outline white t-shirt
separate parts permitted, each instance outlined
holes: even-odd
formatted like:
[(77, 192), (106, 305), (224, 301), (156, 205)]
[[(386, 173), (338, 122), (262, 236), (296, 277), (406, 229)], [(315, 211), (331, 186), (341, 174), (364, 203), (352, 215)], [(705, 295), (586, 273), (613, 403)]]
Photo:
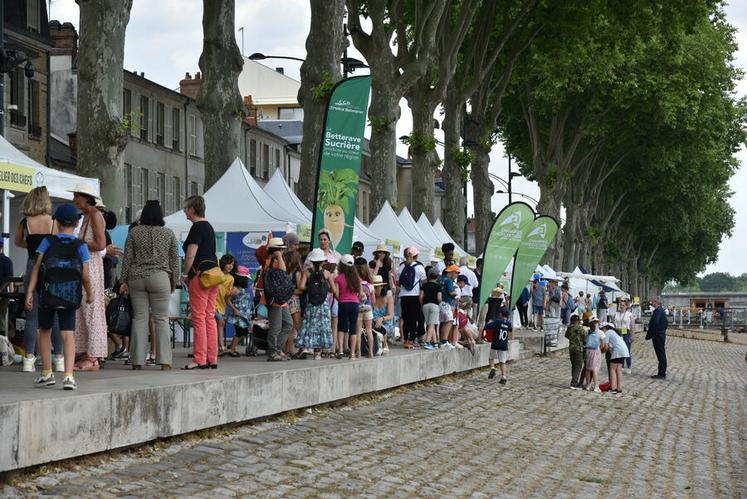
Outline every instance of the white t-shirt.
[(472, 296), (473, 288), (478, 287), (479, 283), (476, 274), (470, 269), (466, 265), (460, 266), (460, 275), (467, 276), (468, 282), (462, 290), (462, 296)]
[[(424, 266), (418, 262), (414, 262), (410, 265), (415, 265), (415, 282), (412, 290), (408, 290), (403, 286), (399, 286), (399, 296), (419, 296), (421, 283), (425, 281), (427, 277), (426, 276)], [(407, 263), (401, 263), (397, 270), (397, 281), (399, 282), (401, 274), (406, 264)]]
[(617, 330), (622, 334), (624, 334), (631, 331), (632, 314), (628, 309), (624, 313), (619, 311), (615, 313), (614, 319), (614, 323)]
[(441, 276), (446, 267), (445, 261), (441, 260), (440, 260), (432, 267), (434, 268), (438, 271), (438, 275)]

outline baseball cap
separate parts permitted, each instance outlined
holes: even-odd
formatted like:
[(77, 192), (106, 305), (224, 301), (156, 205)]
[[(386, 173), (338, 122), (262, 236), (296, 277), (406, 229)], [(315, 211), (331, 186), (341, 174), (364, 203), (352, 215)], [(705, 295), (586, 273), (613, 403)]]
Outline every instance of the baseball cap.
[(409, 247), (405, 249), (405, 255), (409, 254), (410, 255), (413, 257), (415, 257), (419, 255), (419, 251), (416, 247), (412, 246), (414, 247)]
[(575, 320), (579, 320), (579, 315), (576, 313), (572, 313), (570, 317), (570, 319), (571, 321), (575, 319)]
[(459, 275), (457, 278), (457, 282), (463, 282), (466, 284), (470, 283), (466, 275)]
[(460, 269), (459, 266), (455, 265), (449, 265), (451, 266), (446, 267), (445, 271), (448, 273), (455, 272), (459, 272)]
[(75, 206), (71, 204), (67, 203), (58, 206), (55, 211), (53, 218), (57, 221), (62, 224), (69, 225), (76, 225), (79, 219), (79, 215), (77, 210)]
[(432, 277), (439, 277), (440, 275), (440, 274), (437, 268), (433, 267), (429, 269), (429, 276)]
[(343, 255), (340, 261), (343, 265), (349, 266), (353, 266), (354, 264), (354, 259), (352, 255), (348, 254), (344, 255)]
[(352, 249), (362, 252), (364, 251), (364, 247), (363, 243), (359, 241), (355, 241), (352, 245)]

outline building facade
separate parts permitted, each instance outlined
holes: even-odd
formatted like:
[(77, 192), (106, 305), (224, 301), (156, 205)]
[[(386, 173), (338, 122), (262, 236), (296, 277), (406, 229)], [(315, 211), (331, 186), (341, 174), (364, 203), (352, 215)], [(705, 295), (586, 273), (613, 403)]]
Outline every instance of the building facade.
[[(202, 121), (194, 99), (147, 79), (144, 74), (124, 70), (122, 117), (124, 126), (128, 128), (130, 136), (124, 151), (124, 173), (121, 186), (125, 194), (124, 220), (119, 223), (132, 223), (147, 200), (158, 199), (167, 215), (179, 211), (186, 196), (203, 193), (204, 183), (204, 145)], [(57, 45), (50, 59), (51, 71), (51, 104), (52, 112), (51, 129), (50, 166), (75, 171), (75, 136), (77, 124), (77, 77), (76, 58), (77, 34), (70, 23), (62, 24), (53, 21), (49, 26)]]
[(53, 44), (48, 27), (46, 1), (42, 0), (2, 0), (4, 4), (4, 28), (5, 32), (4, 49), (8, 52), (19, 51), (25, 53), (33, 69), (33, 76), (27, 73), (24, 62), (17, 66), (8, 74), (3, 74), (4, 82), (4, 135), (7, 140), (24, 153), (41, 164), (47, 164), (48, 148), (48, 128), (49, 111), (48, 107), (49, 59)]

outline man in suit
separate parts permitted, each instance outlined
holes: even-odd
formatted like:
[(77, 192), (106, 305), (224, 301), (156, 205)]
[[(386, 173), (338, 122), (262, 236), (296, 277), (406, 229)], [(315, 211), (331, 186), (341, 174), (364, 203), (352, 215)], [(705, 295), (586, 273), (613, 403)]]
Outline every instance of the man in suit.
[(666, 314), (662, 305), (661, 298), (657, 297), (652, 297), (649, 301), (654, 310), (647, 329), (646, 339), (651, 339), (653, 344), (658, 362), (658, 374), (650, 376), (655, 379), (666, 379), (667, 361), (665, 348), (666, 336), (666, 332), (668, 324), (668, 320)]

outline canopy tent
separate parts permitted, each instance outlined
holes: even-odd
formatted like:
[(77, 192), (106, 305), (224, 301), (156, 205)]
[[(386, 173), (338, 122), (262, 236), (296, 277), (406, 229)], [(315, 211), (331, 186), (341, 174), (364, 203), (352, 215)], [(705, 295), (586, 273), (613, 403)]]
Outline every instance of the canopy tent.
[(425, 214), (423, 212), (417, 222), (418, 227), (423, 235), (430, 241), (434, 244), (434, 249), (439, 248), (443, 242), (434, 230), (432, 225)]
[(413, 246), (417, 248), (422, 255), (429, 255), (432, 250), (430, 243), (422, 239), (422, 236), (417, 233), (411, 233), (408, 229), (404, 227), (389, 203), (386, 200), (379, 213), (369, 226), (372, 231), (379, 234), (387, 234), (389, 239), (394, 239), (401, 243), (403, 248)]
[(628, 295), (617, 286), (617, 279), (613, 276), (603, 276), (588, 274), (583, 272), (583, 268), (577, 266), (572, 273), (561, 272), (558, 274), (568, 279), (571, 294), (576, 297), (581, 291), (594, 297), (593, 305), (596, 307), (597, 298), (601, 289), (610, 294), (607, 301), (611, 303), (619, 297)]
[[(287, 211), (304, 220), (303, 224), (311, 226), (312, 222), (312, 215), (310, 211), (292, 190), (285, 180), (279, 168), (275, 172), (264, 188), (265, 193), (271, 197), (276, 203), (282, 205)], [(369, 229), (356, 217), (355, 220), (353, 240), (362, 242), (367, 251), (369, 247), (374, 248), (380, 242), (384, 240)]]
[[(429, 257), (435, 253), (436, 248), (440, 247), (441, 243), (435, 238), (433, 233), (421, 231), (419, 226), (412, 216), (407, 207), (404, 207), (401, 211), (398, 217), (401, 224), (406, 230), (428, 244), (430, 248), (427, 255)], [(424, 257), (420, 259), (424, 261)]]
[[(206, 217), (217, 232), (258, 232), (275, 230), (287, 232), (296, 230), (296, 224), (308, 223), (297, 214), (292, 214), (266, 194), (250, 175), (238, 157), (223, 175), (203, 196), (206, 206)], [(178, 235), (189, 230), (191, 224), (180, 210), (165, 218), (166, 225)]]
[(433, 225), (434, 231), (439, 238), (442, 242), (442, 244), (446, 242), (450, 242), (454, 244), (456, 253), (460, 256), (469, 256), (469, 254), (455, 242), (443, 225), (439, 218)]

